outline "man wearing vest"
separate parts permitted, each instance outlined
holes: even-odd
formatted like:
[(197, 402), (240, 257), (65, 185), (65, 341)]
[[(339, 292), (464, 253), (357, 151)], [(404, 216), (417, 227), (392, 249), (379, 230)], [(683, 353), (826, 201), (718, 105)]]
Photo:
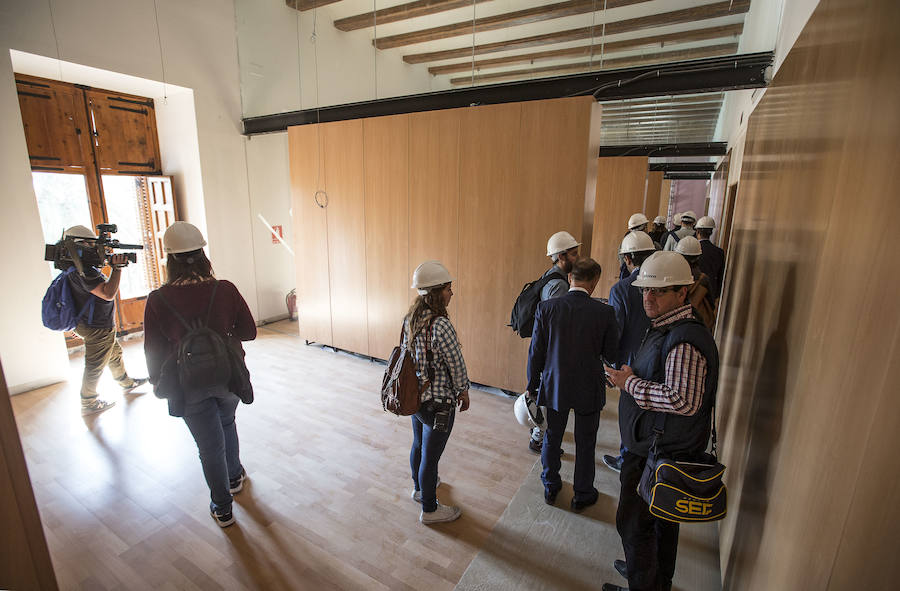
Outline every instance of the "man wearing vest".
[[(115, 302), (122, 270), (128, 263), (124, 254), (114, 254), (109, 257), (109, 264), (113, 268), (109, 277), (104, 276), (98, 268), (86, 266), (84, 277), (75, 271), (68, 275), (69, 285), (76, 310), (84, 310), (74, 332), (83, 339), (85, 350), (85, 365), (81, 390), (81, 415), (88, 415), (104, 411), (116, 403), (98, 398), (97, 385), (104, 368), (108, 365), (113, 377), (125, 393), (130, 393), (147, 382), (148, 378), (132, 378), (127, 375), (122, 358), (122, 350), (116, 339), (114, 318)], [(79, 225), (66, 230), (63, 237), (97, 239), (96, 235), (86, 227)]]
[(669, 251), (675, 251), (675, 246), (681, 238), (688, 236), (694, 236), (694, 225), (696, 220), (696, 216), (694, 212), (689, 210), (681, 214), (680, 225), (681, 223), (681, 228), (669, 233), (668, 237), (664, 246), (664, 250)]
[(570, 411), (575, 413), (574, 431), (576, 451), (571, 507), (576, 513), (597, 502), (598, 492), (594, 487), (596, 442), (600, 413), (605, 404), (606, 386), (604, 359), (613, 360), (617, 356), (618, 333), (612, 307), (590, 297), (600, 279), (601, 267), (595, 260), (587, 258), (576, 262), (571, 271), (572, 286), (565, 296), (542, 302), (538, 305), (528, 360), (528, 392), (538, 391), (537, 404), (546, 407), (546, 434), (541, 457), (543, 467), (542, 478), (545, 502), (552, 505), (562, 487), (560, 475), (560, 450)]
[[(567, 294), (569, 288), (568, 275), (578, 257), (580, 243), (576, 241), (572, 235), (565, 231), (560, 231), (550, 237), (547, 244), (547, 255), (554, 263), (552, 267), (542, 275), (542, 279), (546, 277), (551, 277), (541, 291), (541, 302)], [(540, 427), (533, 427), (528, 445), (531, 451), (537, 454), (541, 454), (544, 437), (544, 430)], [(531, 391), (533, 395), (536, 391)]]
[[(618, 282), (610, 289), (609, 303), (614, 309), (620, 336), (617, 359), (614, 360), (618, 367), (630, 363), (640, 344), (650, 324), (643, 307), (642, 298), (639, 288), (632, 285), (638, 275), (640, 267), (643, 263), (656, 249), (648, 234), (636, 231), (628, 234), (622, 241), (619, 253), (627, 267), (629, 275)], [(621, 468), (623, 447), (620, 446), (620, 455), (603, 454), (603, 462), (611, 469), (619, 473)]]
[(687, 289), (694, 281), (689, 265), (681, 254), (664, 251), (654, 253), (643, 264), (634, 285), (642, 289), (644, 310), (651, 321), (651, 327), (631, 364), (618, 369), (606, 368), (610, 379), (620, 390), (619, 421), (622, 440), (626, 448), (620, 475), (621, 488), (616, 523), (623, 545), (626, 561), (616, 560), (613, 567), (628, 580), (628, 588), (605, 582), (602, 591), (670, 591), (675, 570), (679, 529), (679, 524), (658, 519), (650, 514), (648, 506), (636, 491), (654, 436), (654, 425), (660, 413), (664, 413), (665, 419), (658, 445), (666, 457), (688, 460), (705, 451), (710, 437), (711, 414), (716, 392), (718, 372), (718, 352), (712, 336), (703, 324), (694, 318), (690, 304), (686, 302)]

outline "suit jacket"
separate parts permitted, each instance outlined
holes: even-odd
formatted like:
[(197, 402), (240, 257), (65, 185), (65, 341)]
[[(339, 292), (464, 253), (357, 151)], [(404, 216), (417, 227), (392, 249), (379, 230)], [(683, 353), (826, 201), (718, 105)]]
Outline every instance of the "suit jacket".
[(571, 409), (581, 413), (598, 412), (605, 405), (605, 376), (603, 358), (613, 363), (617, 356), (618, 332), (612, 307), (593, 299), (583, 291), (570, 291), (564, 296), (541, 302), (537, 308), (528, 362), (528, 391), (538, 391), (538, 404), (559, 411)]
[(721, 295), (722, 283), (724, 274), (725, 258), (724, 250), (716, 246), (709, 240), (700, 240), (702, 254), (698, 263), (699, 269), (710, 278), (711, 290), (714, 299), (718, 299)]
[(642, 296), (639, 289), (632, 284), (639, 274), (639, 269), (635, 269), (628, 277), (619, 281), (610, 289), (609, 304), (614, 308), (617, 325), (620, 337), (616, 362), (619, 366), (623, 364), (630, 364), (633, 356), (637, 351), (650, 324), (643, 307)]

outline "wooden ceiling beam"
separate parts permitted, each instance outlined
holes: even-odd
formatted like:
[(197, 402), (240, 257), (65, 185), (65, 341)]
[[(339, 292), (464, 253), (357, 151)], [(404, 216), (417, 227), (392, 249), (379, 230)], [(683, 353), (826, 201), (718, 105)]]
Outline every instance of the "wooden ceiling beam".
[(737, 52), (738, 43), (720, 45), (627, 57), (623, 58), (604, 60), (602, 69), (599, 62), (581, 62), (570, 64), (501, 72), (481, 75), (452, 78), (450, 82), (454, 85), (468, 84), (484, 82), (497, 82), (537, 76), (542, 77), (572, 73), (612, 69), (682, 60), (712, 57), (731, 54)]
[(674, 44), (737, 36), (742, 33), (743, 23), (696, 29), (663, 35), (656, 35), (562, 49), (528, 53), (489, 59), (477, 60), (474, 64), (470, 61), (429, 67), (429, 72), (433, 75), (441, 75), (469, 71), (474, 67), (477, 70), (499, 66), (526, 63), (533, 63), (538, 61), (570, 57), (597, 56), (608, 53), (659, 45), (663, 47), (667, 44)]
[[(407, 63), (414, 64), (466, 57), (497, 52), (515, 50), (592, 38), (599, 27), (607, 35), (625, 33), (663, 26), (743, 14), (749, 9), (750, 0), (725, 0), (721, 2), (664, 13), (660, 13), (642, 17), (606, 23), (605, 28), (601, 25), (579, 28), (485, 44), (432, 52), (404, 55), (403, 60)], [(468, 30), (471, 31), (471, 21)]]
[(491, 0), (419, 0), (378, 10), (373, 13), (372, 11), (333, 21), (335, 28), (347, 32), (372, 27), (376, 25), (386, 24), (466, 7), (471, 7), (473, 3), (478, 4)]
[[(561, 2), (505, 13), (450, 24), (416, 31), (373, 39), (373, 44), (379, 49), (387, 49), (487, 31), (502, 29), (588, 13), (604, 7), (596, 0), (570, 0)], [(622, 7), (647, 2), (652, 0), (605, 0), (607, 9)], [(594, 27), (599, 30), (603, 25), (599, 24)]]
[(338, 2), (339, 0), (285, 0), (286, 5), (299, 11), (306, 11)]

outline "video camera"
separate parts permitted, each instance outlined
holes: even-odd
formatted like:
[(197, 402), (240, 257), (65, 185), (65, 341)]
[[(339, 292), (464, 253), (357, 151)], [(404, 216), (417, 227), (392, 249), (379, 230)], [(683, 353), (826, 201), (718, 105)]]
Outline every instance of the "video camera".
[[(111, 238), (111, 234), (117, 232), (117, 224), (100, 224), (96, 226), (98, 233), (98, 238), (87, 238), (71, 236), (66, 238), (64, 233), (62, 238), (55, 244), (45, 244), (45, 256), (44, 260), (53, 262), (57, 268), (65, 268), (61, 263), (72, 263), (81, 276), (85, 276), (85, 267), (103, 267), (106, 263), (109, 255), (114, 249), (127, 250), (142, 250), (144, 245), (130, 244), (122, 244), (119, 240)], [(136, 263), (136, 253), (124, 253), (128, 262)]]

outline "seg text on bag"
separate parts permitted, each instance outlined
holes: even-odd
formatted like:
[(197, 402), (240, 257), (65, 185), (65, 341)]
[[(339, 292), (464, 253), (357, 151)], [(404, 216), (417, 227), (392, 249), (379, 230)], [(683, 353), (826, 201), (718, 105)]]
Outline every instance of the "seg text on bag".
[(178, 343), (175, 353), (176, 373), (179, 385), (189, 402), (203, 398), (206, 393), (219, 388), (227, 388), (232, 378), (232, 356), (224, 339), (219, 333), (207, 327), (218, 284), (215, 282), (205, 319), (198, 318), (189, 323), (165, 298), (160, 291), (156, 292), (160, 299), (187, 330)]
[(718, 461), (716, 448), (715, 409), (713, 404), (712, 413), (712, 454), (704, 453), (691, 461), (667, 459), (657, 446), (665, 421), (665, 413), (659, 413), (654, 430), (656, 435), (638, 486), (638, 493), (648, 505), (651, 515), (671, 522), (686, 523), (716, 521), (725, 517), (727, 510), (727, 491), (723, 479), (725, 466)]
[(552, 280), (562, 278), (568, 282), (566, 276), (560, 271), (547, 274), (536, 280), (524, 285), (512, 308), (509, 325), (521, 338), (531, 338), (533, 331), (534, 319), (537, 307), (541, 300), (541, 293), (544, 287)]
[(426, 333), (426, 357), (428, 364), (429, 377), (424, 386), (420, 387), (416, 371), (416, 364), (411, 351), (414, 347), (414, 334), (403, 345), (403, 326), (401, 329), (400, 344), (392, 349), (383, 378), (381, 397), (383, 409), (399, 416), (410, 416), (419, 411), (421, 394), (429, 387), (433, 379), (433, 354), (431, 350), (432, 322), (428, 322)]

